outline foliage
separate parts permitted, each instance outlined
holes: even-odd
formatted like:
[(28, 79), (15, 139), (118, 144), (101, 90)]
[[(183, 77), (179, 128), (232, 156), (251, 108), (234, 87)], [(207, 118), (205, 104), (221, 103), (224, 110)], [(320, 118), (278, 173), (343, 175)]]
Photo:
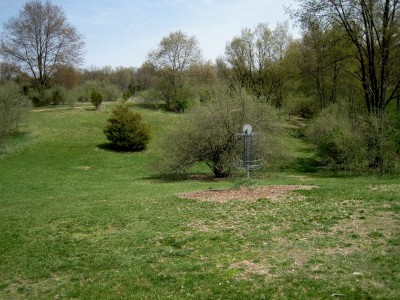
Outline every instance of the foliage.
[[(386, 173), (391, 171), (398, 170), (400, 159), (396, 142), (398, 139), (400, 131), (393, 127), (393, 121), (387, 118), (377, 117), (370, 115), (358, 115), (350, 114), (347, 107), (339, 105), (332, 105), (314, 119), (306, 131), (306, 135), (311, 142), (316, 145), (318, 157), (325, 166), (331, 169), (361, 172), (366, 172), (371, 169), (380, 174)], [(380, 123), (385, 119), (385, 124)]]
[(341, 27), (336, 24), (332, 26), (324, 26), (312, 20), (309, 20), (303, 24), (303, 33), (301, 41), (298, 45), (297, 53), (290, 53), (294, 56), (292, 60), (294, 61), (298, 68), (299, 75), (298, 80), (301, 92), (309, 97), (314, 97), (318, 105), (320, 111), (330, 104), (344, 98), (352, 92), (348, 89), (357, 85), (349, 74), (352, 68), (348, 58), (353, 55), (355, 49), (352, 45), (346, 38), (346, 34)]
[(161, 100), (161, 96), (160, 92), (153, 88), (152, 88), (145, 90), (138, 93), (138, 97), (142, 99), (146, 102), (153, 103), (159, 102)]
[(314, 116), (317, 112), (318, 110), (318, 106), (316, 102), (315, 102), (313, 98), (309, 97), (301, 96), (303, 95), (300, 94), (291, 96), (287, 97), (284, 102), (284, 106), (290, 115), (295, 115), (300, 116), (304, 118), (310, 118)]
[(80, 91), (80, 87), (78, 86), (72, 89), (65, 90), (64, 98), (65, 102), (65, 104), (72, 108), (74, 107), (79, 100)]
[(182, 112), (187, 108), (189, 95), (185, 89), (185, 79), (184, 72), (188, 70), (193, 65), (197, 64), (201, 59), (201, 53), (197, 39), (193, 36), (188, 36), (180, 31), (172, 32), (166, 37), (162, 39), (157, 49), (150, 52), (148, 56), (149, 62), (154, 65), (159, 72), (159, 88), (167, 104), (167, 109), (178, 112)]
[(272, 102), (276, 107), (281, 107), (285, 91), (287, 90), (288, 72), (291, 66), (283, 63), (291, 43), (291, 36), (288, 31), (288, 22), (284, 23), (278, 23), (275, 29), (271, 31), (266, 24), (260, 23), (252, 30), (248, 28), (242, 29), (240, 36), (234, 37), (232, 41), (226, 46), (225, 53), (225, 59), (219, 59), (218, 66), (219, 76), (224, 79), (233, 90), (240, 92), (243, 88), (252, 95), (267, 102)]
[(88, 80), (81, 86), (80, 91), (80, 101), (82, 102), (89, 101), (91, 98), (91, 94), (93, 89), (97, 90), (98, 91), (102, 94), (104, 102), (105, 101), (117, 101), (120, 96), (121, 96), (121, 92), (119, 90), (115, 85), (107, 83), (97, 80)]
[(21, 124), (24, 120), (27, 114), (28, 110), (30, 106), (29, 100), (22, 94), (22, 90), (20, 86), (12, 82), (8, 82), (0, 86), (0, 145), (4, 141), (5, 137), (11, 133), (16, 131)]
[(103, 101), (103, 95), (101, 91), (95, 87), (93, 87), (91, 91), (91, 97), (90, 95), (91, 102), (95, 107), (95, 108), (97, 112), (100, 108), (101, 104)]
[(301, 5), (295, 14), (303, 25), (314, 21), (322, 26), (335, 24), (340, 27), (354, 48), (353, 54), (347, 57), (355, 59), (354, 63), (359, 66), (351, 70), (364, 94), (365, 107), (371, 115), (382, 114), (390, 102), (397, 98), (400, 88), (400, 73), (398, 68), (400, 39), (399, 34), (400, 25), (399, 21), (400, 11), (400, 3), (396, 0), (357, 1), (353, 0), (336, 1), (324, 0), (319, 1), (309, 0), (301, 0)]
[(118, 150), (125, 151), (140, 151), (146, 149), (147, 145), (151, 138), (151, 132), (148, 124), (143, 121), (142, 117), (139, 113), (132, 111), (125, 102), (124, 104), (120, 104), (112, 111), (112, 115), (108, 120), (104, 132), (112, 147)]
[(193, 100), (193, 95), (190, 90), (187, 86), (182, 86), (178, 91), (170, 93), (167, 97), (166, 99), (168, 99), (167, 104), (167, 108), (172, 111), (179, 113), (184, 113), (190, 106), (192, 98)]
[(81, 74), (77, 69), (70, 65), (57, 65), (55, 69), (54, 75), (52, 77), (51, 81), (51, 85), (61, 86), (67, 89), (72, 89), (82, 83), (81, 80)]
[(121, 95), (121, 93), (117, 86), (116, 86), (112, 84), (105, 84), (101, 86), (101, 91), (104, 97), (104, 100), (107, 101), (117, 101)]
[(206, 104), (195, 108), (185, 116), (185, 122), (165, 137), (162, 147), (164, 151), (161, 172), (180, 174), (187, 172), (190, 167), (199, 162), (204, 162), (217, 177), (225, 177), (231, 175), (237, 167), (236, 135), (241, 132), (244, 124), (251, 123), (260, 134), (262, 138), (260, 144), (262, 155), (267, 161), (279, 159), (285, 152), (279, 139), (283, 137), (282, 125), (277, 117), (275, 110), (266, 103), (257, 103), (252, 97), (245, 95), (231, 95), (221, 90), (217, 90), (213, 99)]
[(397, 114), (382, 113), (384, 115), (375, 115), (369, 114), (365, 119), (365, 125), (362, 129), (367, 143), (368, 163), (369, 168), (371, 168), (377, 173), (381, 175), (393, 172), (400, 172), (400, 133), (398, 112)]
[(0, 61), (0, 83), (4, 83), (7, 81), (13, 80), (15, 78), (19, 78), (17, 77), (21, 75), (21, 69), (17, 64), (13, 63), (6, 62)]

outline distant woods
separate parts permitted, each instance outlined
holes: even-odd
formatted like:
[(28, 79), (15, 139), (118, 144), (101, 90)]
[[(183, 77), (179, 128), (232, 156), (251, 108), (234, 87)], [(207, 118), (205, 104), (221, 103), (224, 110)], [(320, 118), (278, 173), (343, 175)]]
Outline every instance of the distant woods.
[(321, 166), (337, 170), (385, 173), (399, 170), (400, 140), (400, 20), (399, 0), (341, 1), (324, 0), (318, 1), (300, 0), (300, 8), (291, 12), (291, 16), (301, 27), (301, 37), (294, 39), (286, 22), (278, 23), (273, 29), (263, 22), (252, 28), (245, 27), (226, 44), (225, 52), (213, 62), (204, 60), (198, 39), (179, 30), (169, 33), (148, 54), (146, 61), (139, 67), (93, 67), (78, 69), (82, 57), (83, 39), (75, 28), (67, 22), (66, 16), (61, 7), (53, 5), (49, 2), (31, 1), (24, 5), (20, 14), (3, 25), (1, 48), (0, 81), (4, 83), (11, 80), (19, 84), (23, 93), (36, 106), (64, 104), (72, 106), (79, 101), (92, 101), (92, 91), (96, 91), (103, 101), (115, 101), (121, 98), (140, 100), (146, 107), (160, 108), (179, 113), (195, 110), (199, 107), (212, 109), (219, 97), (215, 90), (224, 91), (225, 97), (246, 99), (255, 103), (267, 104), (283, 114), (302, 117), (307, 125), (302, 133), (315, 147)]

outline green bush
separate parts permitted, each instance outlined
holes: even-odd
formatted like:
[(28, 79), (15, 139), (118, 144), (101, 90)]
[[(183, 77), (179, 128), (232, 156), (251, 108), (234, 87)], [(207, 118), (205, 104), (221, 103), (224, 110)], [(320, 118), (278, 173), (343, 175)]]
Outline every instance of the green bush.
[(334, 170), (342, 170), (360, 172), (365, 172), (371, 170), (381, 174), (389, 172), (398, 168), (399, 162), (399, 156), (397, 152), (396, 142), (400, 132), (393, 126), (393, 121), (383, 116), (375, 116), (351, 113), (345, 106), (335, 104), (321, 112), (310, 124), (306, 130), (306, 136), (316, 147), (317, 151), (317, 155), (321, 162), (326, 168)]
[(129, 107), (125, 102), (124, 104), (120, 104), (112, 111), (112, 115), (108, 120), (104, 132), (107, 138), (111, 143), (112, 148), (122, 151), (140, 151), (146, 149), (146, 147), (151, 138), (151, 133), (148, 124), (144, 122), (141, 115), (133, 111)]
[(284, 104), (285, 109), (290, 113), (288, 114), (300, 116), (304, 118), (310, 118), (314, 116), (318, 110), (317, 102), (310, 97), (298, 96), (290, 96), (285, 99)]
[(64, 98), (65, 104), (66, 104), (72, 108), (74, 107), (77, 101), (79, 101), (81, 93), (80, 92), (80, 88), (78, 87), (76, 87), (72, 89), (66, 89), (64, 94)]
[(25, 118), (28, 111), (31, 105), (27, 97), (23, 95), (22, 90), (20, 86), (12, 82), (9, 82), (5, 84), (0, 86), (0, 145), (4, 141), (5, 137), (11, 133), (16, 131)]
[(323, 165), (330, 169), (345, 170), (356, 169), (363, 165), (362, 161), (365, 156), (365, 144), (365, 140), (353, 126), (349, 117), (346, 109), (337, 105), (333, 105), (319, 114), (310, 124), (305, 131), (307, 137), (316, 147), (317, 151), (317, 155)]
[(159, 108), (162, 101), (162, 97), (160, 92), (157, 90), (153, 88), (149, 88), (149, 89), (141, 91), (137, 93), (137, 99), (144, 102), (147, 106), (152, 108), (157, 109)]
[(97, 112), (100, 108), (100, 106), (103, 101), (103, 95), (100, 90), (94, 87), (93, 87), (91, 91), (91, 97), (90, 95), (91, 102), (95, 107), (95, 108)]
[(57, 88), (52, 90), (52, 101), (54, 105), (56, 105), (63, 104), (65, 101), (65, 91), (60, 88)]
[(121, 93), (117, 86), (112, 84), (104, 84), (100, 87), (100, 91), (102, 92), (105, 101), (117, 101), (121, 95)]
[(184, 122), (167, 134), (161, 145), (162, 153), (157, 165), (158, 171), (164, 175), (172, 174), (179, 175), (185, 174), (191, 166), (201, 162), (207, 165), (216, 177), (226, 177), (232, 175), (237, 168), (237, 134), (242, 132), (243, 125), (247, 123), (252, 124), (254, 130), (260, 133), (259, 147), (260, 157), (264, 157), (267, 164), (271, 162), (276, 164), (286, 153), (281, 142), (284, 138), (283, 127), (277, 115), (276, 110), (266, 103), (256, 102), (252, 97), (245, 95), (237, 96), (229, 95), (221, 91), (216, 91), (212, 99), (208, 101), (207, 105), (198, 106), (184, 115)]
[(179, 113), (183, 113), (189, 108), (190, 100), (193, 96), (189, 90), (184, 88), (180, 89), (177, 93), (173, 94), (168, 102), (168, 106), (167, 109), (171, 111)]
[(374, 115), (370, 115), (364, 118), (364, 126), (361, 127), (363, 131), (362, 133), (366, 140), (368, 169), (372, 169), (377, 173), (382, 174), (400, 171), (400, 131), (397, 114), (393, 115), (387, 113), (379, 116)]
[(39, 91), (38, 89), (34, 88), (33, 88), (29, 91), (28, 96), (31, 100), (34, 107), (41, 107), (49, 105), (52, 103), (52, 92), (48, 89), (43, 89)]
[(157, 102), (161, 101), (161, 93), (155, 89), (153, 88), (149, 88), (149, 89), (142, 91), (140, 91), (137, 96), (147, 102)]

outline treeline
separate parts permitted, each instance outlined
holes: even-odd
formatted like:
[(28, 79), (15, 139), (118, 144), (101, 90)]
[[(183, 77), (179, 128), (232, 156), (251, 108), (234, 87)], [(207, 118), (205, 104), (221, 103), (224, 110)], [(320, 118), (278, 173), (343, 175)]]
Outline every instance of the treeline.
[[(2, 83), (11, 80), (21, 84), (24, 93), (35, 106), (65, 104), (72, 106), (78, 101), (93, 101), (93, 93), (100, 95), (102, 100), (107, 101), (137, 97), (148, 103), (180, 114), (197, 107), (211, 107), (222, 98), (243, 99), (259, 104), (266, 104), (272, 109), (309, 119), (303, 133), (309, 141), (315, 144), (321, 165), (334, 169), (362, 172), (372, 170), (381, 174), (399, 171), (400, 141), (400, 67), (399, 1), (379, 0), (363, 2), (349, 0), (338, 2), (325, 0), (319, 2), (303, 0), (301, 8), (292, 12), (292, 17), (300, 23), (302, 32), (301, 38), (293, 39), (287, 22), (277, 24), (275, 28), (271, 28), (264, 22), (253, 28), (245, 28), (226, 45), (225, 53), (214, 62), (204, 60), (197, 39), (180, 31), (172, 32), (161, 40), (156, 49), (150, 51), (146, 61), (138, 68), (112, 67), (78, 69), (67, 63), (57, 63), (47, 77), (45, 82), (37, 83), (38, 77), (22, 71), (24, 65), (12, 60), (2, 62), (0, 66), (0, 79)], [(221, 89), (225, 95), (221, 97)]]

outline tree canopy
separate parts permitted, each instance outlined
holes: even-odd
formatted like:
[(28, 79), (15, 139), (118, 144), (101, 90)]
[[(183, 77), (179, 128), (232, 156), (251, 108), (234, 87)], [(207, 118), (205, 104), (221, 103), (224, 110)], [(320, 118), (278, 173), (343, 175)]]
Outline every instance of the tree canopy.
[(41, 90), (47, 86), (50, 78), (55, 70), (56, 66), (60, 64), (71, 65), (78, 64), (82, 61), (84, 44), (82, 36), (78, 33), (77, 29), (68, 23), (66, 15), (60, 6), (55, 5), (48, 1), (43, 3), (39, 0), (33, 0), (26, 3), (20, 11), (19, 15), (12, 18), (4, 24), (4, 28), (1, 40), (1, 53), (5, 60), (20, 65), (31, 74), (38, 89)]
[(162, 81), (161, 85), (168, 109), (178, 111), (183, 111), (187, 105), (186, 101), (187, 95), (186, 91), (184, 89), (185, 80), (183, 74), (188, 68), (200, 62), (202, 58), (201, 52), (198, 41), (195, 36), (188, 36), (179, 30), (175, 32), (172, 32), (161, 40), (157, 49), (149, 52), (148, 59), (162, 75)]
[(400, 74), (397, 67), (399, 54), (400, 40), (399, 32), (400, 26), (400, 4), (398, 0), (345, 0), (341, 1), (331, 0), (299, 0), (302, 4), (300, 9), (295, 14), (303, 24), (313, 20), (322, 24), (336, 24), (340, 25), (355, 48), (356, 58), (359, 68), (352, 73), (360, 81), (364, 93), (365, 103), (369, 113), (381, 113), (392, 100), (398, 97), (400, 85)]

